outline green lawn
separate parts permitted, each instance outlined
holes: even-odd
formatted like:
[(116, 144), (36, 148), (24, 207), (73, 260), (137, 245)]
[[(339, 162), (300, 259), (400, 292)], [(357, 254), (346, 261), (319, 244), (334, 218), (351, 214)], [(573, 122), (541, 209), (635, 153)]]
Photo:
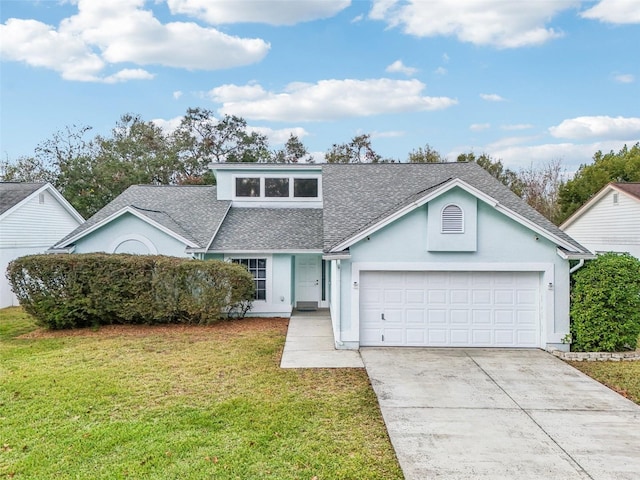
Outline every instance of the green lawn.
[(640, 405), (640, 361), (627, 361), (625, 362), (568, 362), (574, 367), (625, 396)]
[(96, 331), (17, 336), (36, 329), (32, 320), (19, 309), (0, 309), (0, 478), (23, 479), (309, 479), (402, 479), (375, 397), (364, 369), (280, 370), (279, 363), (287, 321), (243, 319), (208, 327), (104, 327)]

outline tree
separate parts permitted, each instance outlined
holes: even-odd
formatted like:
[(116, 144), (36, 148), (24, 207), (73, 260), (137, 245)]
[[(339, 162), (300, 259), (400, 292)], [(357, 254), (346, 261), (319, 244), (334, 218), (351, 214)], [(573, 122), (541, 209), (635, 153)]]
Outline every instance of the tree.
[(504, 167), (501, 160), (495, 160), (485, 153), (484, 153), (477, 158), (473, 152), (461, 154), (457, 157), (457, 162), (474, 162), (476, 163), (508, 187), (515, 193), (520, 196), (522, 196), (523, 186), (521, 181), (516, 172)]
[(301, 161), (308, 163), (313, 163), (313, 158), (309, 153), (307, 149), (297, 136), (293, 134), (290, 134), (289, 138), (285, 144), (284, 148), (279, 150), (275, 151), (272, 160), (275, 163), (297, 163)]
[(531, 165), (527, 168), (523, 169), (518, 172), (519, 182), (522, 189), (521, 196), (527, 203), (551, 221), (557, 223), (560, 217), (560, 207), (558, 201), (559, 190), (563, 184), (563, 177), (565, 172), (560, 159), (555, 159), (538, 166)]
[(196, 108), (189, 108), (178, 127), (172, 135), (172, 140), (178, 152), (186, 176), (196, 177), (205, 175), (209, 170), (208, 165), (212, 163), (233, 162), (267, 162), (270, 158), (267, 137), (256, 132), (249, 132), (246, 121), (240, 117), (225, 115), (220, 121), (214, 117), (214, 112), (206, 109)]
[(383, 158), (374, 151), (371, 145), (371, 139), (369, 134), (362, 134), (354, 137), (349, 143), (339, 144), (334, 144), (329, 151), (325, 154), (325, 158), (328, 163), (379, 163)]
[(629, 149), (626, 144), (618, 153), (611, 151), (605, 155), (600, 151), (596, 152), (593, 157), (594, 162), (588, 165), (584, 164), (580, 166), (574, 177), (561, 187), (559, 192), (560, 214), (559, 220), (563, 221), (567, 218), (609, 182), (640, 182), (640, 141)]
[(440, 163), (445, 161), (445, 159), (439, 152), (435, 150), (427, 143), (424, 148), (420, 147), (416, 150), (412, 150), (409, 154), (408, 159), (409, 163)]

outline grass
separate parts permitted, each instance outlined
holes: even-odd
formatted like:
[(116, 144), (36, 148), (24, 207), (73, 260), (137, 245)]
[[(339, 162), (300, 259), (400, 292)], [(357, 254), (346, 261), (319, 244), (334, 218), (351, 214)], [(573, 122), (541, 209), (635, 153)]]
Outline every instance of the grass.
[(624, 362), (568, 362), (574, 367), (628, 398), (638, 404), (640, 404), (640, 361), (626, 361)]
[(363, 369), (282, 370), (278, 367), (286, 329), (286, 320), (245, 319), (206, 327), (106, 327), (93, 331), (18, 336), (36, 329), (33, 320), (19, 309), (0, 310), (0, 478), (23, 479), (182, 479), (402, 479), (375, 397)]

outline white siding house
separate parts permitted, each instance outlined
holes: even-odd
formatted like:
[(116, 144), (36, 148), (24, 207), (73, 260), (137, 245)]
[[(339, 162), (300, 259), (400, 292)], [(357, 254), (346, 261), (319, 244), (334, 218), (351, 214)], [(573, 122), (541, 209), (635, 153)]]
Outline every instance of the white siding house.
[(610, 183), (601, 190), (559, 227), (594, 253), (610, 252), (626, 252), (640, 259), (640, 183)]
[(17, 301), (5, 276), (6, 269), (10, 261), (24, 255), (43, 253), (63, 236), (78, 227), (84, 220), (78, 213), (50, 183), (26, 183), (0, 182), (0, 268), (2, 272), (0, 280), (0, 308), (17, 305)]

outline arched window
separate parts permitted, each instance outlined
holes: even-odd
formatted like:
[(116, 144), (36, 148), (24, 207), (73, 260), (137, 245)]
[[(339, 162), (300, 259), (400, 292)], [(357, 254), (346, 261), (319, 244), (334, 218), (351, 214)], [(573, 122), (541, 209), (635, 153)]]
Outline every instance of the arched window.
[(441, 220), (441, 233), (464, 233), (463, 211), (458, 205), (450, 204), (443, 208)]

